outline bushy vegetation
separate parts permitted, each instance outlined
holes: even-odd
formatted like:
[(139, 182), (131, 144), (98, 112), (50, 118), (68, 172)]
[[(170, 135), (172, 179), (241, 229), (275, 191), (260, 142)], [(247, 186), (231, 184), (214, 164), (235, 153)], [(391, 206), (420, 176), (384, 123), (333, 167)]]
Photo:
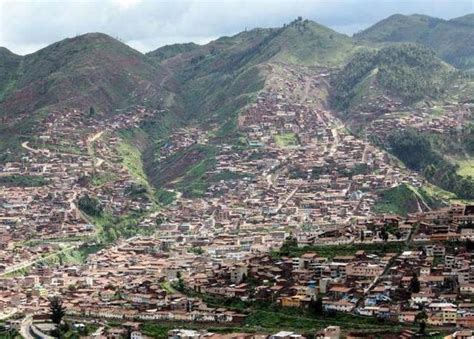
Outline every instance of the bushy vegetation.
[(391, 134), (388, 139), (388, 143), (393, 153), (409, 168), (418, 171), (422, 171), (429, 165), (443, 162), (442, 157), (433, 150), (428, 139), (414, 129), (408, 129)]
[(361, 244), (353, 245), (355, 244), (333, 245), (315, 245), (299, 247), (297, 245), (293, 240), (287, 240), (280, 250), (272, 252), (272, 255), (277, 258), (285, 256), (290, 257), (298, 257), (309, 252), (314, 252), (323, 257), (332, 258), (336, 256), (343, 256), (354, 255), (359, 250), (363, 250), (369, 253), (377, 254), (381, 255), (385, 253), (394, 252), (399, 252), (404, 248), (404, 244), (398, 243), (387, 243), (383, 245), (377, 244)]
[(85, 194), (78, 199), (78, 206), (80, 210), (87, 214), (91, 216), (99, 216), (102, 214), (103, 210), (101, 205), (98, 199), (87, 194)]
[(446, 160), (438, 153), (434, 150), (428, 137), (412, 129), (408, 129), (391, 134), (388, 139), (388, 144), (393, 154), (405, 163), (410, 169), (422, 172), (429, 181), (448, 191), (454, 192), (457, 196), (463, 199), (474, 199), (474, 180), (470, 177), (463, 177), (457, 174), (457, 167)]
[(42, 176), (20, 175), (9, 175), (7, 176), (0, 176), (0, 186), (4, 185), (5, 186), (31, 187), (43, 186), (47, 184), (47, 180)]
[(407, 103), (412, 103), (427, 96), (432, 97), (439, 96), (442, 92), (442, 86), (447, 68), (430, 50), (416, 45), (396, 45), (386, 47), (379, 50), (359, 52), (352, 58), (336, 77), (333, 82), (334, 88), (333, 104), (340, 109), (346, 109), (352, 104), (352, 100), (356, 97), (369, 97), (369, 91), (373, 92), (378, 89), (385, 93), (401, 99)]
[(408, 16), (397, 14), (389, 17), (377, 23), (366, 30), (355, 35), (356, 39), (362, 42), (374, 42), (378, 43), (391, 42), (409, 42), (421, 44), (434, 50), (439, 57), (459, 68), (464, 69), (472, 69), (474, 66), (474, 44), (472, 44), (474, 37), (474, 32), (472, 28), (474, 25), (474, 15), (470, 14), (462, 17), (449, 20), (444, 20), (423, 15), (410, 15)]
[(158, 189), (155, 194), (156, 199), (158, 202), (160, 204), (164, 206), (171, 204), (175, 199), (176, 197), (176, 192), (167, 190), (165, 189)]

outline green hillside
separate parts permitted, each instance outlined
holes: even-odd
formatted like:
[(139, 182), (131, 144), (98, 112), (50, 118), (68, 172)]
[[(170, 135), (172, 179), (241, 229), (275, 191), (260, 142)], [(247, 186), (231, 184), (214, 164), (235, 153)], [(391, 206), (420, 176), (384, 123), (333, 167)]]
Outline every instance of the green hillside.
[(67, 102), (69, 107), (86, 108), (93, 106), (98, 111), (110, 112), (114, 109), (131, 101), (151, 97), (159, 92), (158, 85), (160, 70), (149, 61), (145, 56), (122, 43), (106, 35), (99, 33), (92, 33), (60, 41), (36, 52), (23, 57), (5, 57), (5, 52), (0, 55), (0, 64), (10, 63), (7, 73), (1, 71), (0, 91), (3, 95), (0, 102), (0, 113), (9, 114), (31, 113), (41, 109), (59, 106)]
[(9, 90), (15, 86), (17, 75), (17, 71), (23, 57), (16, 55), (4, 47), (0, 47), (0, 103), (4, 96)]
[(437, 55), (445, 61), (461, 69), (474, 69), (474, 14), (467, 15), (462, 17), (449, 20), (444, 20), (423, 15), (412, 15), (408, 16), (397, 14), (389, 17), (379, 22), (367, 29), (354, 35), (355, 39), (361, 42), (386, 43), (401, 42), (409, 42), (421, 44), (434, 50)]
[(179, 54), (189, 52), (195, 49), (199, 48), (199, 45), (192, 43), (184, 43), (178, 44), (167, 45), (159, 48), (147, 54), (150, 57), (154, 59), (158, 63), (164, 60), (175, 56)]
[(457, 172), (463, 169), (459, 164), (453, 163), (445, 157), (446, 152), (440, 146), (443, 142), (438, 135), (426, 133), (420, 133), (416, 130), (408, 129), (407, 130), (395, 131), (390, 135), (387, 141), (387, 148), (404, 163), (409, 168), (420, 172), (432, 183), (447, 191), (455, 193), (459, 198), (469, 200), (474, 199), (474, 181), (472, 177), (461, 175)]
[(175, 46), (171, 57), (163, 60), (163, 47), (146, 55), (164, 67), (171, 70), (182, 86), (178, 94), (184, 111), (190, 112), (201, 119), (206, 117), (218, 122), (227, 121), (234, 118), (236, 112), (249, 102), (253, 94), (259, 91), (264, 85), (266, 66), (268, 62), (279, 62), (326, 66), (340, 66), (353, 51), (354, 45), (350, 37), (341, 34), (311, 21), (298, 19), (289, 24), (279, 28), (257, 29), (246, 31), (230, 37), (223, 37), (202, 46), (185, 47), (186, 52), (175, 54), (183, 46)]
[(387, 189), (381, 192), (379, 199), (375, 204), (374, 209), (377, 213), (396, 214), (401, 216), (405, 216), (409, 213), (415, 213), (421, 210), (425, 211), (425, 210), (442, 206), (442, 202), (436, 198), (432, 197), (428, 192), (422, 189), (417, 189), (410, 185), (406, 184), (401, 184), (401, 185)]
[(385, 47), (379, 50), (365, 51), (356, 54), (337, 75), (333, 81), (333, 95), (332, 104), (339, 109), (354, 109), (358, 108), (365, 109), (376, 97), (383, 95), (406, 104), (410, 104), (427, 97), (436, 98), (444, 92), (444, 85), (452, 69), (436, 57), (433, 52), (423, 47), (411, 44), (399, 44)]
[[(278, 28), (254, 29), (240, 33), (230, 37), (223, 37), (202, 46), (193, 45), (164, 47), (147, 54), (149, 58), (171, 73), (179, 84), (174, 99), (176, 108), (185, 112), (185, 119), (204, 126), (215, 124), (220, 127), (216, 134), (216, 144), (221, 138), (231, 142), (237, 138), (237, 115), (255, 96), (264, 86), (270, 63), (275, 62), (333, 67), (341, 65), (353, 51), (354, 45), (351, 38), (308, 20), (297, 19), (291, 23)], [(159, 185), (162, 181), (162, 173), (153, 162), (149, 161), (146, 165), (151, 181)], [(158, 150), (147, 150), (147, 154), (156, 154)], [(195, 185), (194, 192), (202, 191)], [(183, 192), (191, 191), (182, 187)], [(164, 60), (163, 55), (171, 55)], [(186, 175), (183, 182), (187, 182)], [(194, 154), (190, 149), (189, 154)], [(153, 155), (150, 159), (157, 158)]]

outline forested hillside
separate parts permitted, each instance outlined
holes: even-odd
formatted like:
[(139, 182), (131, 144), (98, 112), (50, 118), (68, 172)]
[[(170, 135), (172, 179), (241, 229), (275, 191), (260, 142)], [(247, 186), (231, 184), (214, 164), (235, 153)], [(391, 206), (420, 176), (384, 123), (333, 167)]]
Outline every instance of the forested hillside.
[(449, 20), (445, 20), (422, 15), (410, 15), (408, 16), (397, 14), (389, 17), (379, 22), (367, 29), (359, 33), (354, 35), (355, 39), (362, 42), (387, 43), (400, 42), (409, 42), (421, 44), (434, 50), (439, 57), (458, 68), (463, 69), (470, 69), (474, 68), (474, 14), (470, 14), (462, 17)]
[(385, 47), (379, 50), (365, 51), (356, 54), (336, 76), (333, 82), (333, 103), (336, 108), (343, 109), (362, 107), (373, 98), (380, 95), (386, 95), (407, 104), (426, 98), (434, 98), (443, 94), (445, 81), (452, 71), (450, 67), (438, 59), (433, 52), (423, 47), (410, 44), (404, 44)]

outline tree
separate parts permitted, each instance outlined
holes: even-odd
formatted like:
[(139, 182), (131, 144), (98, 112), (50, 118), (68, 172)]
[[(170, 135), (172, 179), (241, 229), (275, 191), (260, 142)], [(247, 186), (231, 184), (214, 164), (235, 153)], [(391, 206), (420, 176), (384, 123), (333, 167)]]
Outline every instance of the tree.
[(298, 243), (296, 238), (291, 234), (290, 235), (283, 243), (280, 249), (280, 255), (285, 256), (289, 256), (292, 249), (296, 247), (297, 247)]
[(419, 331), (422, 335), (423, 334), (425, 333), (427, 316), (426, 312), (424, 310), (420, 312), (415, 316), (415, 323), (418, 323), (419, 325)]
[(323, 306), (322, 299), (319, 295), (316, 299), (311, 299), (309, 306), (310, 309), (313, 314), (318, 316), (323, 314)]
[(389, 235), (385, 228), (382, 228), (381, 233), (380, 231), (380, 236), (383, 241), (386, 242), (388, 241)]
[(363, 242), (365, 238), (365, 235), (363, 230), (361, 230), (360, 233), (360, 241)]
[(101, 207), (100, 202), (97, 198), (89, 196), (88, 194), (85, 194), (78, 199), (78, 208), (87, 214), (93, 216), (100, 216), (102, 213), (102, 205)]
[(96, 114), (95, 110), (93, 106), (91, 106), (89, 110), (89, 116), (91, 117), (95, 115)]
[(51, 312), (50, 316), (51, 320), (54, 324), (59, 325), (61, 322), (65, 314), (65, 308), (63, 307), (61, 298), (59, 296), (55, 296), (50, 299), (50, 312)]
[(420, 289), (420, 283), (418, 279), (418, 276), (414, 273), (412, 278), (410, 282), (409, 289), (411, 293), (419, 293)]
[(178, 281), (177, 282), (176, 289), (180, 291), (184, 291), (185, 287), (184, 281), (182, 277), (182, 275), (180, 271), (177, 272), (177, 277)]

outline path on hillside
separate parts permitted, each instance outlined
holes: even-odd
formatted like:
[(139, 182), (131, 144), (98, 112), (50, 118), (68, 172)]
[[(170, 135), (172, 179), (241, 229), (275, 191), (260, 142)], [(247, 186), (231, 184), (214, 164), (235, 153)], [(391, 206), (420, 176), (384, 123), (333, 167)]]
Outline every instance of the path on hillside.
[(39, 153), (43, 152), (44, 153), (50, 153), (50, 150), (46, 149), (35, 149), (29, 146), (28, 147), (29, 141), (26, 141), (21, 144), (22, 147), (31, 152), (36, 154)]
[(55, 256), (65, 252), (71, 250), (78, 248), (81, 244), (76, 244), (74, 245), (68, 246), (60, 250), (47, 255), (42, 257), (36, 258), (32, 260), (26, 261), (6, 268), (5, 271), (0, 274), (0, 277), (3, 277), (7, 275), (15, 272), (29, 267), (37, 263), (50, 259)]
[(90, 156), (94, 158), (96, 161), (94, 165), (95, 168), (99, 168), (105, 161), (105, 160), (101, 158), (96, 156), (92, 146), (92, 144), (100, 138), (101, 138), (104, 133), (104, 131), (100, 131), (87, 138), (87, 145), (88, 151)]

